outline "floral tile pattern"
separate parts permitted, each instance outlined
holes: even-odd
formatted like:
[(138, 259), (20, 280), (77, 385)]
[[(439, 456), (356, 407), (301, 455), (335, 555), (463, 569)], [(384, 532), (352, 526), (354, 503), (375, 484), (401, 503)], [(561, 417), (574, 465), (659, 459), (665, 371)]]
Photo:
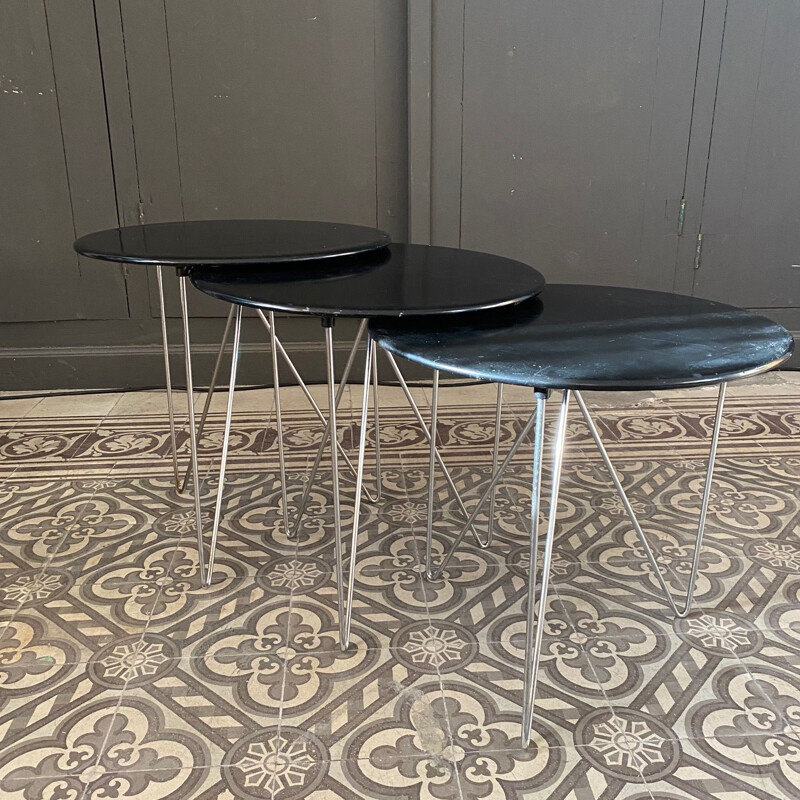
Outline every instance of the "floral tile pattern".
[[(286, 536), (277, 470), (277, 440), (270, 420), (251, 411), (235, 414), (215, 577), (208, 588), (200, 583), (191, 498), (174, 491), (166, 419), (156, 414), (7, 419), (0, 433), (0, 796), (12, 800), (193, 800), (336, 798), (594, 800), (794, 800), (800, 785), (800, 418), (795, 395), (770, 393), (767, 382), (762, 393), (731, 394), (723, 428), (693, 613), (674, 619), (581, 420), (573, 414), (569, 426), (532, 745), (523, 750), (520, 738), (532, 443), (525, 444), (497, 492), (492, 545), (482, 550), (471, 535), (437, 582), (424, 578), (428, 456), (422, 431), (404, 406), (382, 408), (382, 501), (362, 505), (351, 649), (339, 649), (330, 469), (324, 461), (294, 539)], [(678, 599), (687, 587), (714, 402), (709, 392), (685, 393), (627, 407), (614, 397), (596, 407), (598, 425), (655, 552), (663, 580)], [(438, 433), (451, 474), (468, 510), (484, 492), (494, 431), (494, 407), (462, 402), (441, 408)], [(311, 411), (285, 411), (290, 517), (294, 519), (322, 430)], [(434, 552), (441, 556), (460, 527), (459, 504), (440, 474), (435, 487)], [(213, 415), (201, 445), (204, 523), (211, 521), (221, 416)], [(502, 446), (508, 448), (532, 409), (509, 402), (503, 415)], [(342, 471), (343, 522), (352, 521), (353, 476)], [(345, 414), (339, 436), (345, 448), (357, 442), (357, 422)], [(490, 527), (486, 508), (474, 524), (483, 537)], [(369, 456), (365, 480), (374, 486), (374, 463)], [(179, 439), (186, 462), (186, 431)]]

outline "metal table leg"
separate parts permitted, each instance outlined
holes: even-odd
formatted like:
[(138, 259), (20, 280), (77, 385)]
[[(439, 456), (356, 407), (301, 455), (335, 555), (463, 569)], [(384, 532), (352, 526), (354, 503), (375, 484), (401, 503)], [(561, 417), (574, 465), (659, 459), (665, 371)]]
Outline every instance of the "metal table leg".
[[(329, 419), (326, 424), (322, 439), (313, 465), (308, 477), (306, 485), (294, 523), (288, 534), (290, 538), (294, 538), (297, 534), (319, 466), (331, 431), (331, 420)], [(361, 324), (355, 341), (347, 360), (334, 401), (337, 409), (342, 398), (357, 349), (366, 328), (367, 320), (365, 319)], [(338, 451), (343, 448), (334, 437), (333, 441), (337, 450), (337, 464), (338, 462)], [(345, 453), (344, 457), (349, 465), (352, 466)], [(331, 331), (330, 335), (332, 348), (332, 329), (325, 328)], [(374, 498), (370, 498), (374, 503)]]
[[(492, 469), (492, 475), (497, 471), (501, 430), (501, 425), (503, 394), (504, 385), (501, 383), (497, 383), (497, 393), (495, 423), (495, 433), (493, 446)], [(493, 539), (496, 495), (496, 486), (490, 495), (489, 502), (487, 534), (486, 543), (487, 547), (491, 545)]]
[(164, 361), (170, 437), (175, 485), (177, 490), (182, 491), (180, 484), (177, 451), (177, 441), (173, 398), (169, 352), (163, 284), (162, 267), (159, 263), (156, 268), (157, 284), (159, 302), (163, 355)]
[(188, 278), (186, 274), (179, 274), (179, 284), (184, 340), (184, 354), (186, 378), (186, 389), (188, 401), (190, 450), (195, 508), (199, 566), (201, 582), (205, 584), (207, 578), (204, 563), (204, 545), (202, 529), (202, 520), (200, 486), (198, 463), (197, 434), (195, 422), (190, 336), (188, 310), (187, 291)]
[[(347, 585), (347, 598), (345, 607), (340, 610), (340, 619), (344, 618), (344, 623), (341, 629), (341, 646), (343, 650), (349, 646), (356, 565), (356, 561), (363, 482), (363, 473), (366, 445), (367, 423), (371, 370), (374, 377), (374, 361), (377, 351), (373, 343), (368, 336), (367, 356), (365, 364), (363, 385), (359, 447), (358, 453), (353, 525), (351, 536), (350, 551), (350, 568)], [(373, 382), (373, 391), (377, 399), (377, 384)]]
[(232, 418), (237, 371), (240, 354), (242, 307), (237, 305), (235, 309), (234, 324), (234, 336), (229, 385), (224, 429), (215, 509), (212, 530), (211, 543), (208, 562), (208, 571), (206, 585), (210, 585), (212, 581), (219, 527), (221, 518), (225, 476)]
[(719, 389), (714, 426), (712, 436), (707, 470), (688, 587), (683, 607), (679, 609), (660, 570), (655, 556), (621, 483), (580, 392), (575, 392), (577, 402), (610, 475), (613, 483), (639, 539), (668, 604), (675, 615), (679, 618), (685, 618), (691, 611), (699, 563), (701, 548), (711, 491), (716, 454), (719, 440), (726, 389), (726, 383), (721, 383)]
[(284, 523), (284, 530), (288, 535), (290, 528), (288, 506), (288, 496), (282, 419), (277, 341), (275, 326), (274, 312), (270, 311), (268, 328), (270, 336), (274, 401), (275, 407), (280, 479), (281, 486), (282, 512)]
[[(460, 495), (438, 449), (434, 446), (434, 458), (441, 469), (448, 486), (457, 502), (459, 509), (465, 518), (471, 519), (469, 525), (479, 545), (484, 548), (489, 544), (482, 539), (472, 525), (474, 518), (467, 511)], [(409, 404), (423, 432), (425, 438), (430, 444), (431, 440), (431, 434), (413, 397), (392, 353), (384, 350)]]
[[(324, 318), (323, 323), (325, 334), (326, 364), (329, 414), (328, 428), (332, 469), (332, 488), (334, 508), (334, 537), (337, 584), (337, 596), (339, 613), (340, 647), (346, 651), (349, 634), (346, 623), (347, 619), (347, 608), (345, 604), (345, 592), (343, 554), (343, 546), (341, 526), (340, 492), (338, 465), (338, 446), (337, 409), (338, 399), (334, 384), (335, 380), (333, 338), (332, 331), (334, 318)], [(354, 577), (351, 570), (350, 578)]]
[(530, 743), (539, 667), (544, 630), (557, 511), (570, 391), (564, 390), (561, 403), (553, 448), (552, 480), (548, 524), (546, 533), (538, 610), (536, 614), (536, 575), (538, 568), (538, 526), (546, 394), (536, 392), (536, 439), (535, 443), (531, 508), (532, 528), (527, 603), (525, 662), (522, 726), (522, 747), (528, 747)]
[[(216, 388), (219, 371), (226, 347), (230, 329), (235, 310), (235, 306), (231, 305), (213, 370), (202, 413), (197, 433), (198, 441), (202, 436), (210, 407), (211, 401)], [(191, 460), (186, 470), (180, 491), (185, 492), (193, 469)]]

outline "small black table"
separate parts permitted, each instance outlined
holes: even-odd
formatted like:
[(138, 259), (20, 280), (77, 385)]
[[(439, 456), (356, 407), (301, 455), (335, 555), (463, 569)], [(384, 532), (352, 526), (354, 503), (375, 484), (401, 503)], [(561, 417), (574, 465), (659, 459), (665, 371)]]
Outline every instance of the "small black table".
[(373, 228), (351, 224), (298, 220), (228, 219), (154, 223), (110, 229), (92, 233), (78, 239), (73, 246), (77, 252), (88, 257), (109, 261), (160, 266), (188, 267), (200, 265), (230, 265), (284, 263), (347, 256), (384, 247), (390, 243), (389, 234)]
[[(537, 406), (442, 561), (435, 568), (431, 562), (434, 459), (430, 461), (426, 568), (429, 578), (439, 577), (526, 436), (535, 424), (530, 562), (522, 736), (524, 746), (529, 745), (552, 554), (568, 406), (573, 393), (672, 611), (681, 618), (689, 613), (695, 586), (727, 382), (771, 370), (789, 359), (794, 344), (787, 329), (759, 315), (716, 302), (644, 290), (575, 285), (550, 285), (535, 299), (503, 312), (466, 315), (454, 320), (418, 318), (370, 321), (370, 337), (386, 350), (435, 369), (431, 429), (436, 430), (438, 370), (491, 381), (532, 387)], [(676, 605), (583, 399), (580, 390), (614, 390), (669, 389), (718, 383), (720, 391), (686, 601), (681, 609)], [(538, 616), (534, 614), (537, 577), (538, 529), (546, 400), (551, 390), (563, 390), (553, 449), (552, 477)]]
[[(208, 220), (153, 223), (104, 230), (81, 237), (73, 245), (78, 254), (105, 261), (155, 266), (156, 270), (174, 477), (177, 491), (185, 491), (190, 474), (194, 477), (194, 489), (201, 578), (206, 583), (203, 555), (197, 442), (203, 431), (233, 319), (233, 307), (228, 316), (212, 374), (199, 426), (195, 422), (187, 292), (188, 268), (199, 265), (223, 265), (227, 268), (271, 264), (292, 265), (298, 272), (314, 260), (334, 259), (384, 248), (391, 240), (387, 233), (369, 227), (340, 223), (297, 220)], [(179, 280), (189, 418), (190, 462), (182, 482), (179, 476), (176, 433), (162, 273), (163, 266), (175, 267)], [(319, 417), (325, 418), (274, 331), (274, 320), (259, 312), (259, 317), (269, 332), (272, 344), (273, 379), (278, 375), (277, 354), (284, 359)]]
[[(284, 517), (289, 535), (295, 534), (326, 442), (330, 441), (332, 468), (336, 562), (340, 619), (340, 645), (345, 650), (348, 644), (355, 570), (351, 569), (345, 593), (337, 447), (336, 397), (334, 389), (334, 357), (332, 329), (336, 317), (399, 319), (408, 314), (456, 317), (478, 310), (505, 310), (538, 294), (544, 287), (544, 277), (532, 267), (504, 257), (450, 248), (409, 244), (391, 244), (386, 248), (346, 258), (310, 263), (300, 271), (292, 265), (233, 269), (210, 266), (193, 268), (189, 276), (194, 286), (209, 295), (232, 303), (235, 309), (234, 342), (222, 458), (209, 561), (210, 579), (221, 512), (228, 436), (230, 428), (243, 307), (320, 316), (325, 332), (329, 417), (317, 459), (309, 477), (293, 531), (288, 525), (287, 504), (284, 498)], [(361, 428), (365, 436), (370, 385), (376, 353), (374, 343), (368, 342), (364, 374)], [(427, 437), (431, 437), (394, 359), (389, 360)], [(363, 485), (364, 452), (361, 448), (355, 488), (359, 499)], [(357, 535), (360, 504), (355, 504), (353, 537)], [(280, 403), (276, 394), (276, 420), (280, 428)], [(452, 479), (446, 476), (453, 492), (457, 495)]]

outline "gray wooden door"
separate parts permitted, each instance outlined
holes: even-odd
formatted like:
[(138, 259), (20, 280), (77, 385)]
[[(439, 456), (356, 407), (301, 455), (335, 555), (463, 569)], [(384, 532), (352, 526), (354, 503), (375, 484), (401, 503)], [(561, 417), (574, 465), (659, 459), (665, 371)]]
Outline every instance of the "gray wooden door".
[(796, 328), (800, 303), (800, 147), (797, 140), (800, 127), (800, 4), (795, 0), (729, 0), (726, 11), (705, 182), (701, 196), (702, 210), (698, 231), (702, 236), (698, 265), (691, 265), (682, 278), (682, 288), (704, 296), (751, 308), (796, 309), (791, 315), (776, 314)]
[(0, 267), (4, 287), (0, 300), (0, 321), (99, 319), (127, 318), (126, 291), (122, 268), (79, 259), (70, 246), (77, 235), (117, 224), (115, 189), (107, 129), (92, 0), (76, 0), (70, 3), (5, 0), (0, 4), (0, 182)]
[[(132, 124), (135, 132), (142, 220), (146, 222), (180, 219), (231, 218), (306, 218), (376, 225), (404, 238), (405, 187), (399, 179), (405, 136), (405, 52), (397, 33), (403, 29), (403, 3), (366, 0), (251, 0), (231, 3), (226, 0), (167, 0), (165, 4), (129, 3), (122, 6), (131, 89)], [(228, 313), (224, 305), (198, 295), (192, 297), (192, 313), (210, 316)], [(178, 313), (173, 281), (167, 284), (171, 313)], [(151, 302), (155, 313), (155, 288), (151, 279)]]
[[(538, 0), (534, 3), (521, 0), (466, 0), (457, 12), (451, 3), (447, 28), (434, 10), (434, 54), (445, 66), (433, 76), (434, 193), (433, 234), (461, 245), (517, 257), (538, 266), (550, 281), (591, 282), (672, 290), (677, 253), (680, 205), (684, 190), (696, 71), (703, 18), (703, 4), (690, 0)], [(464, 52), (461, 73), (456, 59), (446, 57), (447, 50)], [(455, 106), (463, 101), (463, 118), (454, 125)]]

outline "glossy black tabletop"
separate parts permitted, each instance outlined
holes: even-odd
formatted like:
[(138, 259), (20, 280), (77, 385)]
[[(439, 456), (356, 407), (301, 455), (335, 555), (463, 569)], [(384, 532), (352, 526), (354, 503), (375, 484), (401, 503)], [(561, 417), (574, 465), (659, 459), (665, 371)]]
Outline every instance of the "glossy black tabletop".
[(792, 354), (792, 337), (785, 328), (757, 314), (712, 301), (659, 292), (595, 286), (549, 284), (537, 298), (510, 309), (467, 315), (454, 320), (422, 318), (371, 321), (370, 330), (378, 342), (389, 351), (436, 369), (480, 379), (541, 388), (626, 390), (674, 388), (715, 383), (757, 374), (778, 366)]
[(73, 246), (79, 254), (92, 258), (118, 262), (180, 266), (206, 265), (261, 264), (346, 256), (385, 247), (390, 241), (389, 235), (377, 229), (349, 224), (294, 220), (202, 220), (198, 221), (156, 223), (105, 230), (90, 234), (77, 240)]
[(222, 300), (271, 310), (320, 315), (365, 317), (446, 314), (507, 306), (535, 296), (544, 287), (544, 278), (537, 270), (514, 260), (473, 251), (431, 246), (395, 243), (386, 248), (356, 256), (308, 263), (300, 271), (290, 265), (243, 269), (207, 267), (193, 268), (190, 273), (192, 283), (200, 290)]

